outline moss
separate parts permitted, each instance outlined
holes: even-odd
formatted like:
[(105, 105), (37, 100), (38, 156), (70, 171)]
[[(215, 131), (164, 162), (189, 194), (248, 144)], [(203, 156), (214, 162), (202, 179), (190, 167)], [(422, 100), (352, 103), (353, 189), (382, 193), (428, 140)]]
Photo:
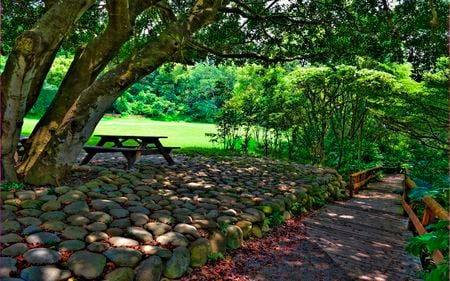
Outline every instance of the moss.
[(33, 39), (28, 37), (21, 37), (18, 41), (16, 45), (16, 47), (20, 52), (21, 53), (25, 55), (28, 55), (32, 53), (34, 48), (33, 41)]

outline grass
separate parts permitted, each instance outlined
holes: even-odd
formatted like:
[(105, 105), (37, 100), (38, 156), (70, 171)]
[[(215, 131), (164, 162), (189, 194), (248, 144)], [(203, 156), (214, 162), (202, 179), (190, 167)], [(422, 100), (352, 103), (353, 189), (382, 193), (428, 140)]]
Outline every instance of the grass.
[[(186, 149), (190, 151), (195, 148), (199, 148), (215, 150), (218, 145), (214, 145), (209, 141), (209, 137), (205, 136), (205, 133), (216, 133), (216, 129), (214, 124), (176, 122), (154, 121), (146, 118), (138, 117), (114, 118), (116, 117), (104, 117), (100, 122), (95, 130), (94, 134), (146, 135), (153, 136), (168, 136), (168, 139), (160, 139), (164, 146), (178, 146)], [(23, 126), (22, 135), (27, 136), (31, 133), (38, 120), (34, 119), (26, 118)], [(94, 136), (89, 139), (88, 144), (93, 145), (99, 140)]]

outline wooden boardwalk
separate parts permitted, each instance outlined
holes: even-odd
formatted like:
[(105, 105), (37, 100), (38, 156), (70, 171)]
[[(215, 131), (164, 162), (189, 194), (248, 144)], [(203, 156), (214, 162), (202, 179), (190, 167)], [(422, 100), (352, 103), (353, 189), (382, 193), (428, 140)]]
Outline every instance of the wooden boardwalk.
[(370, 183), (366, 189), (357, 194), (350, 200), (331, 204), (305, 220), (309, 240), (316, 243), (346, 272), (350, 279), (357, 280), (392, 280), (396, 281), (409, 280), (420, 280), (415, 276), (420, 269), (420, 261), (406, 253), (404, 249), (411, 234), (407, 229), (407, 220), (402, 214), (400, 195), (393, 193), (394, 190), (402, 188), (403, 175), (386, 175), (381, 182)]

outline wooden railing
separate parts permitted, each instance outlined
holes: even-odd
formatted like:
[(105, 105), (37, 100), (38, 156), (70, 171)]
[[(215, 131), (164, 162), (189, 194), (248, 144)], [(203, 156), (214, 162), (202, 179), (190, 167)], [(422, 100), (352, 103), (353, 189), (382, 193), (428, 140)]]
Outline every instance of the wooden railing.
[[(428, 196), (424, 196), (423, 199), (425, 206), (423, 216), (421, 221), (414, 211), (412, 206), (410, 204), (409, 199), (407, 194), (409, 190), (416, 187), (415, 181), (413, 181), (405, 174), (404, 186), (404, 190), (402, 198), (402, 205), (409, 218), (410, 222), (414, 227), (419, 235), (427, 234), (426, 226), (434, 222), (437, 218), (449, 221), (449, 215), (445, 209), (437, 202), (432, 198)], [(444, 257), (441, 252), (436, 250), (432, 254), (432, 258), (435, 264), (438, 264), (444, 262)]]
[(378, 166), (373, 168), (351, 174), (350, 177), (348, 186), (350, 197), (353, 197), (353, 193), (354, 194), (358, 193), (359, 189), (367, 185), (368, 182), (375, 177), (377, 172), (384, 168), (380, 166)]

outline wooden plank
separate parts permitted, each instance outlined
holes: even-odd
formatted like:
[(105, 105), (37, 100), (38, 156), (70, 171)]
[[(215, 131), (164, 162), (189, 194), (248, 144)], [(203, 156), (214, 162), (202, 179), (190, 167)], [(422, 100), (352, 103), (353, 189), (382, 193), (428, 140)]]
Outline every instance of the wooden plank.
[[(370, 263), (367, 259), (359, 260), (349, 260), (346, 256), (334, 255), (332, 257), (333, 260), (348, 272), (348, 275), (357, 280), (384, 280), (389, 281), (393, 280), (398, 281), (404, 280), (402, 281), (417, 281), (422, 280), (415, 273), (420, 269), (410, 264), (403, 265), (403, 264), (398, 265), (395, 260), (389, 259), (386, 260), (390, 262), (383, 268), (378, 268), (370, 267)], [(415, 266), (418, 262), (417, 260)]]
[(347, 273), (356, 279), (367, 280), (416, 280), (415, 272), (420, 266), (420, 262), (405, 252), (404, 248), (411, 234), (406, 228), (406, 221), (402, 216), (401, 200), (399, 194), (395, 194), (391, 191), (402, 187), (403, 175), (387, 175), (382, 182), (372, 183), (361, 193), (347, 202), (338, 202), (323, 209), (312, 217), (305, 219), (309, 239), (316, 242), (325, 252), (344, 268)]
[[(423, 225), (421, 223), (419, 219), (414, 212), (407, 202), (406, 203), (403, 199), (402, 202), (403, 207), (408, 215), (415, 228), (419, 234), (420, 235), (426, 234), (427, 232)], [(432, 258), (435, 263), (438, 264), (445, 262), (443, 254), (439, 251), (434, 251), (432, 254)]]
[(425, 196), (424, 195), (423, 200), (429, 209), (431, 211), (439, 218), (442, 220), (446, 220), (449, 221), (450, 219), (450, 217), (448, 213), (439, 203), (429, 196)]
[(354, 232), (350, 229), (343, 230), (333, 229), (330, 226), (321, 228), (319, 228), (311, 225), (307, 228), (308, 234), (314, 234), (310, 237), (318, 237), (324, 241), (327, 241), (331, 245), (337, 245), (336, 250), (345, 253), (341, 250), (346, 249), (350, 250), (355, 248), (359, 252), (363, 252), (369, 255), (382, 254), (388, 254), (405, 257), (410, 255), (404, 251), (405, 239), (402, 244), (400, 241), (394, 242), (396, 237), (388, 235), (384, 236), (392, 239), (385, 239), (377, 235), (370, 237), (368, 232)]
[(362, 208), (358, 206), (347, 206), (344, 204), (337, 204), (333, 203), (326, 206), (326, 208), (322, 209), (326, 212), (328, 211), (337, 213), (341, 215), (355, 215), (356, 220), (367, 218), (363, 221), (370, 223), (370, 219), (376, 219), (381, 216), (385, 219), (402, 224), (405, 219), (398, 214), (394, 214), (379, 212), (373, 209)]
[(94, 146), (84, 146), (83, 149), (87, 152), (107, 153), (122, 152), (134, 152), (146, 150), (144, 148), (136, 147), (114, 147)]
[(421, 223), (419, 219), (413, 211), (409, 205), (406, 201), (402, 200), (402, 205), (407, 214), (408, 214), (409, 218), (415, 227), (420, 236), (424, 234), (427, 233), (427, 232), (424, 227)]
[(403, 226), (396, 226), (394, 230), (394, 228), (390, 228), (386, 225), (381, 226), (375, 225), (371, 225), (363, 223), (351, 222), (341, 222), (334, 220), (320, 218), (316, 220), (304, 220), (308, 222), (336, 228), (343, 230), (351, 231), (355, 231), (369, 237), (380, 236), (382, 241), (384, 236), (389, 236), (387, 237), (393, 236), (400, 240), (404, 235), (398, 234), (405, 230), (406, 226), (406, 222)]
[(378, 170), (383, 168), (380, 166), (379, 166), (365, 170), (353, 173), (352, 175), (351, 173), (351, 177), (355, 177), (366, 173), (368, 172)]

